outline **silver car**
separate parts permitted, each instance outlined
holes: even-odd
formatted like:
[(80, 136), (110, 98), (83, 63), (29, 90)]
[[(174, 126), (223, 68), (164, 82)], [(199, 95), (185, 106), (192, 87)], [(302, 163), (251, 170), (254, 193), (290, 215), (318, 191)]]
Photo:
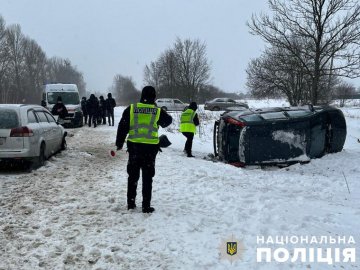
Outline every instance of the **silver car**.
[(57, 152), (66, 148), (66, 142), (65, 138), (67, 133), (63, 127), (57, 123), (55, 119), (52, 115), (46, 108), (36, 105), (8, 104), (0, 104), (0, 161), (8, 161), (19, 160), (30, 161), (30, 164), (37, 166), (43, 165), (46, 159)]
[(219, 111), (220, 110), (225, 110), (230, 107), (237, 107), (248, 108), (248, 106), (246, 103), (240, 102), (236, 102), (235, 100), (228, 98), (216, 98), (212, 100), (205, 102), (205, 104), (204, 109), (207, 110)]
[(182, 111), (190, 105), (186, 103), (185, 103), (178, 99), (166, 98), (160, 98), (155, 101), (156, 105), (166, 111)]

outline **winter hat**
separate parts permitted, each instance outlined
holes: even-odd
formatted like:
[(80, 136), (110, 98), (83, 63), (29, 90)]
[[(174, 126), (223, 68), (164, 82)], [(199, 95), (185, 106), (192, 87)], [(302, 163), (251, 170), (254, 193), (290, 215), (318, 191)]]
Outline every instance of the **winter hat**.
[(62, 97), (60, 96), (57, 97), (57, 102), (60, 102), (58, 101), (62, 102)]
[(153, 104), (155, 102), (156, 94), (155, 88), (151, 86), (145, 86), (142, 90), (140, 102), (144, 103)]
[(189, 106), (189, 108), (195, 111), (195, 109), (196, 111), (198, 107), (196, 102), (191, 102)]
[(113, 94), (109, 93), (107, 94), (108, 98), (111, 98), (113, 96), (111, 95)]

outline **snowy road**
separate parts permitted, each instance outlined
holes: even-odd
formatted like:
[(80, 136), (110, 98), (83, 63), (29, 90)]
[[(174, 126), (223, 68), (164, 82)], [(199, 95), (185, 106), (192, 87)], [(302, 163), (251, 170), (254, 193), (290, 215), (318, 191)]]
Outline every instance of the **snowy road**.
[[(173, 145), (158, 155), (152, 202), (157, 211), (152, 214), (143, 214), (140, 210), (126, 211), (127, 155), (123, 149), (114, 158), (108, 153), (113, 148), (117, 127), (101, 126), (94, 129), (87, 127), (69, 130), (72, 136), (68, 138), (68, 150), (58, 154), (50, 159), (44, 167), (30, 173), (16, 172), (0, 172), (0, 269), (360, 269), (358, 254), (355, 263), (338, 263), (334, 265), (296, 262), (283, 264), (256, 262), (257, 236), (297, 235), (310, 236), (352, 236), (359, 242), (360, 206), (360, 145), (354, 139), (360, 135), (359, 120), (360, 110), (345, 111), (348, 125), (348, 138), (344, 152), (325, 156), (304, 165), (298, 164), (282, 169), (272, 167), (265, 169), (254, 167), (242, 169), (201, 159), (211, 152), (212, 143), (211, 138), (205, 131), (211, 132), (212, 120), (203, 124), (203, 132), (195, 138), (194, 149), (195, 159), (186, 158), (182, 152), (184, 137), (170, 129), (165, 130)], [(241, 240), (245, 248), (242, 258), (232, 263), (219, 257), (221, 242), (231, 236)], [(141, 180), (139, 184), (137, 204), (141, 206)], [(123, 108), (116, 108), (116, 123), (118, 123)]]

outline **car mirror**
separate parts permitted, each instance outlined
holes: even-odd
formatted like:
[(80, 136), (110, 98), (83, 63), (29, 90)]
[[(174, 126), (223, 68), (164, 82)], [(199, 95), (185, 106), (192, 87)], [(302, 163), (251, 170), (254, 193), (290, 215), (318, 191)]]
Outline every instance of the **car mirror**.
[(46, 101), (44, 100), (41, 101), (41, 106), (46, 107)]

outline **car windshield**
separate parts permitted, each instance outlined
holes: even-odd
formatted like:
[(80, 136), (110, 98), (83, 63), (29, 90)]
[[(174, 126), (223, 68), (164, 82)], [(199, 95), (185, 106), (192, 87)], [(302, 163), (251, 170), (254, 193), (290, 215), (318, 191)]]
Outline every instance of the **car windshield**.
[(62, 102), (66, 105), (73, 104), (77, 105), (80, 102), (78, 93), (76, 92), (49, 92), (48, 95), (48, 103), (51, 104), (55, 104), (57, 103), (57, 99), (60, 95), (62, 99)]
[(9, 129), (14, 128), (19, 126), (19, 120), (16, 111), (8, 109), (0, 109), (0, 129)]

